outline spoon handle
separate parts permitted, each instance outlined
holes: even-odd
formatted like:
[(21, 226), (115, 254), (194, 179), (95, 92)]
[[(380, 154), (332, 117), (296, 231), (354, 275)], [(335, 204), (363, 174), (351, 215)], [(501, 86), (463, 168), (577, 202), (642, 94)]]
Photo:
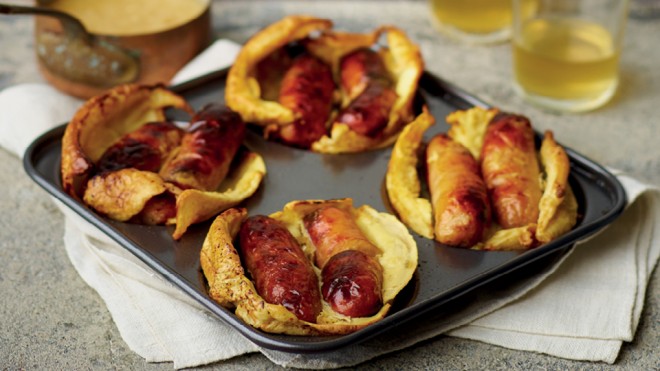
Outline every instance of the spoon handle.
[(93, 37), (86, 29), (80, 20), (67, 13), (43, 7), (38, 7), (22, 6), (11, 4), (6, 4), (0, 3), (0, 14), (14, 15), (12, 14), (21, 15), (28, 14), (54, 17), (60, 20), (65, 31), (65, 33), (72, 37), (77, 37), (88, 43), (91, 43)]

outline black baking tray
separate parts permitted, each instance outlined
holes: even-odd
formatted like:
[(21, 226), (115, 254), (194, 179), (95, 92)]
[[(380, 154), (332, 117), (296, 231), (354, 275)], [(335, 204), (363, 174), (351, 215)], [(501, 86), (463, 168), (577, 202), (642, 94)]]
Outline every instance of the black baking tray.
[[(600, 165), (567, 148), (571, 164), (570, 181), (579, 203), (579, 221), (572, 231), (551, 242), (534, 249), (522, 252), (490, 252), (448, 247), (414, 234), (419, 253), (419, 264), (412, 280), (397, 297), (390, 313), (382, 320), (356, 332), (340, 336), (296, 336), (269, 334), (246, 325), (231, 312), (209, 299), (199, 261), (199, 252), (211, 221), (195, 225), (177, 242), (171, 238), (172, 226), (148, 226), (117, 222), (101, 216), (63, 192), (60, 179), (61, 140), (65, 124), (46, 133), (34, 141), (24, 155), (24, 166), (30, 177), (48, 192), (121, 245), (253, 342), (265, 348), (288, 352), (307, 353), (325, 352), (360, 342), (386, 331), (406, 331), (404, 324), (432, 310), (440, 310), (442, 306), (486, 284), (507, 283), (505, 278), (521, 268), (553, 263), (579, 240), (591, 235), (613, 221), (624, 209), (626, 202), (624, 189), (615, 177)], [(367, 204), (380, 211), (392, 212), (384, 192), (384, 179), (391, 148), (355, 154), (325, 155), (292, 148), (264, 140), (257, 132), (250, 131), (244, 145), (264, 156), (268, 172), (258, 192), (243, 204), (251, 214), (269, 214), (279, 210), (290, 200), (352, 198), (356, 206)], [(419, 102), (427, 105), (438, 122), (425, 135), (425, 142), (434, 134), (448, 130), (443, 118), (454, 110), (489, 105), (430, 73), (424, 73), (420, 81)], [(181, 94), (197, 109), (209, 102), (224, 102), (224, 86), (227, 69), (171, 88)]]

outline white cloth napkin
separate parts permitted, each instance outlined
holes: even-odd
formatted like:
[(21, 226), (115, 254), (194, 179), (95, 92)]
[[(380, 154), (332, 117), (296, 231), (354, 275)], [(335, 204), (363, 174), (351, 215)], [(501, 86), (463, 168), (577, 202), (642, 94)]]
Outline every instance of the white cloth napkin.
[[(149, 362), (173, 362), (174, 369), (192, 367), (219, 361), (246, 353), (260, 351), (273, 362), (283, 366), (318, 369), (355, 365), (385, 353), (405, 348), (423, 340), (442, 334), (478, 340), (509, 348), (539, 352), (569, 359), (614, 362), (624, 341), (630, 341), (634, 336), (643, 306), (647, 282), (660, 254), (660, 237), (654, 228), (660, 219), (660, 190), (641, 183), (621, 173), (616, 173), (628, 193), (629, 206), (623, 215), (596, 237), (579, 244), (559, 262), (524, 280), (500, 289), (488, 296), (483, 295), (459, 312), (441, 314), (410, 323), (406, 330), (380, 336), (374, 339), (333, 352), (318, 354), (291, 354), (259, 348), (209, 313), (196, 302), (65, 206), (56, 201), (65, 216), (64, 245), (71, 262), (80, 275), (104, 300), (122, 336), (129, 347)], [(10, 87), (0, 92), (0, 145), (20, 157), (31, 141), (44, 131), (69, 119), (80, 105), (81, 101), (62, 95), (47, 85), (29, 84)], [(240, 46), (227, 40), (219, 40), (181, 71), (172, 82), (181, 82), (231, 64)]]
[(613, 171), (625, 188), (628, 199), (628, 206), (624, 214), (603, 232), (588, 241), (577, 244), (571, 256), (551, 275), (521, 299), (449, 333), (449, 335), (484, 341), (515, 349), (540, 352), (569, 359), (614, 362), (623, 342), (633, 340), (643, 307), (647, 284), (660, 255), (660, 236), (656, 227), (660, 221), (660, 189), (643, 184), (624, 174)]

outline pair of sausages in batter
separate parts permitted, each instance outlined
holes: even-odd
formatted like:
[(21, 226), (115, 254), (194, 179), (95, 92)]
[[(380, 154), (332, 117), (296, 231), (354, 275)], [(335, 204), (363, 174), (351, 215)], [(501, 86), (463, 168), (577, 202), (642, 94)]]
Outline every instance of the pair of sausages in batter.
[(318, 278), (310, 260), (308, 260), (298, 242), (280, 222), (267, 216), (252, 216), (242, 224), (239, 233), (239, 242), (242, 259), (255, 284), (257, 291), (269, 303), (282, 305), (300, 319), (309, 322), (316, 322), (316, 318), (322, 309), (321, 298), (330, 304), (334, 311), (350, 317), (365, 317), (375, 314), (382, 306), (382, 268), (376, 258), (381, 251), (363, 235), (351, 214), (345, 210), (332, 206), (319, 209), (304, 217), (303, 223), (316, 249), (314, 262), (321, 271), (321, 290), (318, 286)]
[(153, 122), (143, 125), (136, 130), (125, 135), (105, 151), (97, 164), (99, 172), (112, 171), (131, 167), (140, 170), (158, 172), (165, 180), (185, 189), (191, 188), (209, 191), (215, 190), (226, 176), (232, 160), (244, 140), (246, 129), (245, 124), (238, 114), (223, 106), (215, 104), (209, 104), (193, 116), (190, 127), (186, 132), (170, 122)]
[[(192, 188), (207, 191), (215, 191), (228, 174), (233, 159), (244, 140), (246, 127), (240, 116), (223, 105), (209, 103), (192, 117), (190, 127), (186, 130), (181, 129), (171, 122), (153, 122), (145, 124), (136, 130), (125, 135), (107, 149), (96, 164), (100, 173), (130, 168), (158, 173), (164, 180), (184, 189)], [(135, 221), (147, 224), (161, 224), (176, 214), (175, 197), (167, 192), (151, 199)]]
[[(303, 53), (295, 58), (283, 77), (278, 99), (279, 103), (295, 112), (299, 118), (294, 123), (279, 128), (275, 135), (284, 143), (301, 148), (308, 148), (327, 133), (327, 124), (332, 112), (334, 98), (335, 84), (330, 66), (308, 53)], [(340, 62), (340, 84), (351, 103), (339, 112), (336, 121), (345, 124), (359, 134), (374, 137), (378, 135), (388, 123), (390, 110), (397, 96), (392, 87), (392, 81), (380, 55), (369, 48), (359, 48), (343, 57)]]
[(504, 228), (513, 228), (523, 226), (536, 222), (539, 214), (538, 207), (542, 192), (539, 183), (540, 172), (534, 142), (534, 134), (529, 120), (523, 116), (506, 113), (498, 113), (491, 121), (487, 128), (481, 153), (481, 164), (476, 160), (464, 146), (454, 141), (444, 134), (437, 135), (429, 143), (426, 154), (428, 181), (435, 218), (434, 232), (437, 240), (448, 245), (464, 247), (470, 247), (482, 240), (491, 222), (491, 204), (497, 222)]

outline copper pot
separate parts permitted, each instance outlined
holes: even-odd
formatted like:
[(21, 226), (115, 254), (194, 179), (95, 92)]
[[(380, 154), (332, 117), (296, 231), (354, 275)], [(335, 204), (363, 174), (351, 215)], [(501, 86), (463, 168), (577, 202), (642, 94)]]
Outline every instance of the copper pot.
[(111, 87), (124, 83), (167, 84), (176, 72), (208, 45), (211, 35), (210, 0), (204, 0), (204, 11), (199, 16), (173, 28), (153, 33), (130, 35), (91, 34), (94, 41), (90, 42), (81, 32), (71, 32), (70, 27), (62, 27), (67, 23), (53, 17), (37, 16), (35, 20), (35, 47), (39, 68), (46, 80), (60, 90), (71, 95), (85, 99), (99, 94)]

